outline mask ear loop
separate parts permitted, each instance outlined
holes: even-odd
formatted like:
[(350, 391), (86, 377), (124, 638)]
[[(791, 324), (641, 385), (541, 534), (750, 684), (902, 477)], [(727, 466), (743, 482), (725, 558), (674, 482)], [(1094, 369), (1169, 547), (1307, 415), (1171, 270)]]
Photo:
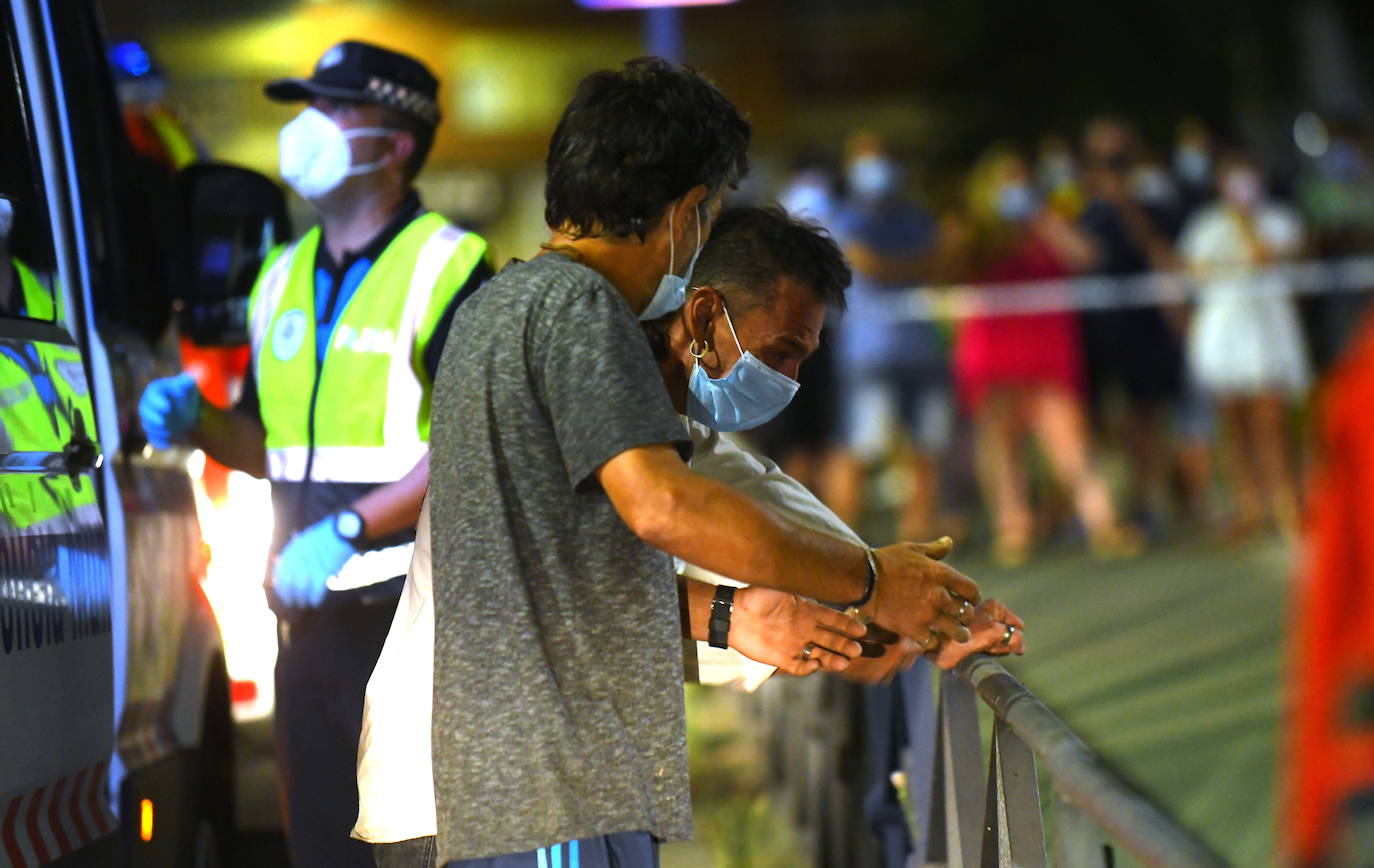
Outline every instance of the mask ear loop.
[(722, 301), (722, 306), (724, 311), (727, 324), (734, 340), (740, 353), (741, 359), (745, 355), (736, 333), (733, 327), (732, 321), (727, 307)]
[[(347, 140), (358, 138), (387, 136), (402, 131), (397, 128), (377, 127), (362, 127), (345, 130), (341, 130)], [(370, 173), (379, 169), (384, 165), (384, 161), (378, 160), (372, 162), (350, 167), (347, 173), (347, 177)]]
[(670, 259), (668, 271), (669, 276), (675, 274), (674, 270), (675, 262), (675, 233), (672, 225), (675, 213), (676, 201), (670, 206), (669, 225), (670, 255)]

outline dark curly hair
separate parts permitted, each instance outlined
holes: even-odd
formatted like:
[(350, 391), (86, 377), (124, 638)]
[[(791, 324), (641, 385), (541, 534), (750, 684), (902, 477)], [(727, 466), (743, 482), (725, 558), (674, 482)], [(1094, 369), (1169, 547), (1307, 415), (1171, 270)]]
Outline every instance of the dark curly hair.
[[(820, 225), (793, 217), (777, 205), (765, 207), (741, 206), (724, 209), (715, 223), (693, 271), (692, 286), (711, 286), (723, 294), (734, 316), (770, 302), (777, 289), (779, 279), (786, 276), (806, 285), (819, 301), (834, 309), (845, 310), (845, 292), (852, 280), (852, 272), (840, 247)], [(678, 310), (643, 326), (657, 359), (662, 360), (668, 355), (667, 330)]]
[(738, 183), (749, 168), (746, 153), (752, 133), (748, 122), (712, 82), (691, 68), (651, 57), (629, 61), (622, 69), (596, 71), (582, 80), (553, 133), (546, 162), (545, 217), (548, 226), (576, 235), (643, 236), (669, 204), (699, 184), (713, 193)]

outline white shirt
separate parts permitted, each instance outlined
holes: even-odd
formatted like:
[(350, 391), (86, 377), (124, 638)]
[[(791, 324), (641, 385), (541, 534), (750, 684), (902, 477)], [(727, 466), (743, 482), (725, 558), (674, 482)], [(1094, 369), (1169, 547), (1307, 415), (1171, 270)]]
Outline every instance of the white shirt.
[[(434, 652), (434, 620), (430, 555), (430, 513), (426, 498), (417, 527), (415, 553), (387, 639), (366, 690), (357, 766), (360, 812), (351, 836), (372, 843), (398, 842), (436, 834), (437, 823), (432, 774), (431, 731)], [(693, 470), (747, 494), (785, 517), (811, 529), (863, 545), (862, 541), (807, 489), (767, 459), (751, 453), (703, 425), (685, 420), (694, 444)], [(703, 674), (712, 683), (738, 682), (755, 687), (772, 670), (731, 651), (719, 651), (698, 643)], [(683, 574), (709, 581), (719, 581), (715, 575), (686, 564)]]

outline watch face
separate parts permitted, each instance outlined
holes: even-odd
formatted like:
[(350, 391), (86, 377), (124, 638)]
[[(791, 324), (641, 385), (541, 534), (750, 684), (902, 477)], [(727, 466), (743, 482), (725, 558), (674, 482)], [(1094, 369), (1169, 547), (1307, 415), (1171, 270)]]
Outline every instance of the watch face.
[(336, 520), (336, 530), (343, 539), (351, 541), (355, 540), (362, 534), (363, 526), (361, 517), (355, 511), (346, 511), (339, 514)]

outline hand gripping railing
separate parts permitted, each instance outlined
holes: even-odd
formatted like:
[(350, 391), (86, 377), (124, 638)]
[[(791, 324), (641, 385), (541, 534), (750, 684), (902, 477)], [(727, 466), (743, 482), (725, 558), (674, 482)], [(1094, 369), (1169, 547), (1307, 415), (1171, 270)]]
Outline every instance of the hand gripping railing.
[[(926, 865), (960, 868), (1019, 866), (1038, 868), (1049, 866), (1035, 765), (1038, 758), (1053, 782), (1054, 865), (1064, 868), (1111, 868), (1113, 860), (1108, 837), (1149, 866), (1164, 868), (1211, 868), (1227, 864), (1108, 768), (1094, 752), (1044, 704), (990, 656), (974, 654), (942, 677)], [(996, 714), (987, 783), (981, 794), (981, 756), (975, 692)]]

